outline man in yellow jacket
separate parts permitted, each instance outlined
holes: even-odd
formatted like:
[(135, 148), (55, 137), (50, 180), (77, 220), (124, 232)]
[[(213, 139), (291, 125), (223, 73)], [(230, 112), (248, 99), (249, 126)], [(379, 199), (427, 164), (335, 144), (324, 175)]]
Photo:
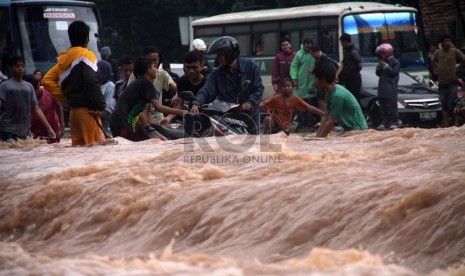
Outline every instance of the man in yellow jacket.
[(67, 103), (70, 108), (70, 126), (72, 146), (88, 145), (105, 139), (100, 118), (100, 114), (105, 108), (105, 100), (100, 90), (97, 71), (97, 59), (94, 53), (87, 48), (89, 37), (90, 27), (82, 21), (74, 21), (69, 26), (68, 31), (71, 47), (68, 51), (61, 53), (57, 64), (49, 70), (42, 80), (42, 84), (53, 96), (63, 104)]

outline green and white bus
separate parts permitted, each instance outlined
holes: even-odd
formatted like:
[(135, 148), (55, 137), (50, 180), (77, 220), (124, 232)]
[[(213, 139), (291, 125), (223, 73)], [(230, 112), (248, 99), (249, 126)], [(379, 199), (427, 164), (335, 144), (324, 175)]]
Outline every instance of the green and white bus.
[[(0, 53), (2, 62), (6, 64), (8, 58), (12, 56), (19, 55), (24, 57), (26, 64), (26, 74), (31, 76), (36, 69), (46, 72), (57, 62), (59, 53), (68, 49), (70, 44), (67, 32), (69, 24), (73, 21), (77, 20), (81, 20), (87, 23), (91, 29), (91, 34), (97, 36), (101, 27), (100, 17), (97, 9), (94, 3), (89, 1), (57, 0), (48, 0), (44, 1), (34, 0), (26, 0), (22, 1), (12, 0), (0, 0)], [(99, 54), (97, 40), (92, 36), (89, 42), (88, 46), (94, 53)]]
[[(417, 10), (413, 8), (387, 4), (367, 2), (346, 2), (344, 3), (326, 4), (277, 9), (251, 11), (223, 14), (200, 19), (192, 22), (194, 37), (203, 39), (209, 45), (215, 38), (225, 35), (233, 36), (238, 40), (242, 56), (253, 57), (260, 67), (265, 88), (264, 98), (272, 95), (271, 76), (271, 67), (274, 56), (280, 49), (280, 37), (288, 36), (294, 49), (298, 50), (304, 38), (310, 38), (321, 48), (323, 52), (336, 61), (340, 61), (342, 57), (342, 48), (338, 39), (342, 33), (349, 33), (355, 46), (360, 50), (363, 62), (377, 62), (375, 51), (378, 44), (385, 43), (390, 43), (394, 46), (396, 57), (400, 60), (402, 68), (413, 74), (427, 74), (423, 34), (418, 21)], [(260, 45), (264, 55), (254, 57), (253, 53), (256, 45)]]

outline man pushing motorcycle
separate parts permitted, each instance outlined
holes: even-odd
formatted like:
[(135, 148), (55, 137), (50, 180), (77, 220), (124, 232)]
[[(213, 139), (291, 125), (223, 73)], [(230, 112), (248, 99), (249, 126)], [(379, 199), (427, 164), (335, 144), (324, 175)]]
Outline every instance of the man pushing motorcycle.
[[(209, 75), (204, 86), (198, 91), (190, 112), (195, 114), (199, 113), (199, 106), (210, 103), (216, 100), (232, 103), (240, 104), (243, 111), (252, 120), (254, 125), (251, 129), (250, 134), (258, 134), (259, 130), (259, 106), (264, 90), (259, 68), (254, 61), (240, 57), (239, 44), (235, 38), (228, 36), (222, 36), (211, 43), (206, 55), (211, 55), (215, 54), (219, 67)], [(251, 82), (245, 92), (240, 86), (245, 82)]]

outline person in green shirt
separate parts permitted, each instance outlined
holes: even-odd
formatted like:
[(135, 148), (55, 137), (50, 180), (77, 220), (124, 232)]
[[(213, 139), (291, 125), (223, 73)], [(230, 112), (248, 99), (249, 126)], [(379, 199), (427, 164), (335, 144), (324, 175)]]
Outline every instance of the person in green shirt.
[(358, 102), (352, 94), (342, 86), (335, 83), (336, 69), (332, 64), (318, 64), (313, 71), (317, 88), (322, 91), (326, 91), (326, 113), (322, 120), (321, 125), (317, 132), (316, 137), (326, 137), (334, 126), (336, 122), (346, 130), (363, 130), (368, 129), (363, 113)]
[[(313, 46), (313, 41), (310, 39), (304, 39), (300, 49), (296, 54), (291, 64), (289, 73), (292, 80), (294, 88), (293, 93), (295, 96), (299, 97), (309, 104), (318, 108), (317, 97), (314, 80), (313, 69), (315, 66), (315, 59), (311, 54), (311, 50)], [(298, 124), (296, 131), (303, 126), (311, 127), (320, 120), (319, 118), (315, 118), (312, 114), (307, 111), (297, 113), (297, 120)]]

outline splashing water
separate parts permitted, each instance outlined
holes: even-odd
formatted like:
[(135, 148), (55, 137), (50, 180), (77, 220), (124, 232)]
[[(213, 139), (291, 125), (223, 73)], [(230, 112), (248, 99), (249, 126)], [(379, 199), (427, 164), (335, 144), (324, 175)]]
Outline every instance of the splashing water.
[(409, 128), (386, 132), (369, 131), (349, 133), (320, 140), (293, 134), (288, 137), (283, 134), (259, 137), (232, 136), (225, 138), (190, 139), (163, 142), (154, 139), (136, 143), (119, 138), (88, 147), (71, 147), (69, 140), (50, 145), (43, 141), (27, 140), (14, 143), (0, 143), (0, 275), (160, 275), (465, 275), (465, 127), (444, 129), (421, 129)]

